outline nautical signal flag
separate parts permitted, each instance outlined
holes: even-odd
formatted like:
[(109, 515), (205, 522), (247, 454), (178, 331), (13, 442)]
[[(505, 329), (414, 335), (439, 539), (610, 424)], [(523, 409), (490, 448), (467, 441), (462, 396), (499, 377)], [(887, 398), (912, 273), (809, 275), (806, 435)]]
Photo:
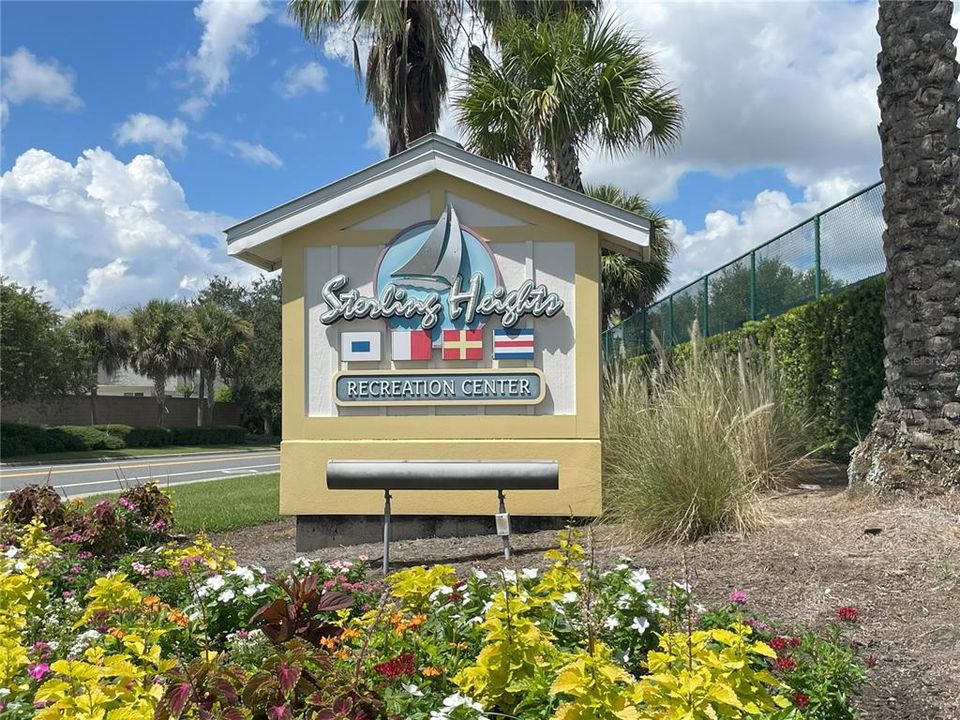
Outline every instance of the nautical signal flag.
[(345, 361), (379, 361), (381, 357), (381, 336), (379, 331), (369, 331), (365, 332), (340, 332), (340, 360)]
[(391, 334), (392, 360), (430, 360), (432, 356), (432, 335), (430, 331), (420, 330), (393, 330)]
[(483, 360), (483, 332), (480, 328), (473, 330), (442, 330), (442, 360)]
[(534, 359), (534, 330), (529, 328), (521, 329), (498, 329), (494, 331), (493, 359)]

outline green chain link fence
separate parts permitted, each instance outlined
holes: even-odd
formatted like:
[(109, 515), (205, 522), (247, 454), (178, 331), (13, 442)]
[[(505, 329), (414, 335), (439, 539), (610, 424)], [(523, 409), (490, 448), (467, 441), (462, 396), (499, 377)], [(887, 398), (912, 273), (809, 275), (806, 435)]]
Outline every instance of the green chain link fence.
[(604, 332), (602, 338), (605, 357), (630, 357), (652, 351), (654, 335), (665, 346), (688, 342), (693, 321), (698, 319), (700, 332), (710, 336), (738, 328), (746, 322), (775, 316), (795, 307), (882, 273), (886, 267), (881, 238), (885, 226), (882, 215), (883, 183), (879, 182), (865, 188), (645, 308)]

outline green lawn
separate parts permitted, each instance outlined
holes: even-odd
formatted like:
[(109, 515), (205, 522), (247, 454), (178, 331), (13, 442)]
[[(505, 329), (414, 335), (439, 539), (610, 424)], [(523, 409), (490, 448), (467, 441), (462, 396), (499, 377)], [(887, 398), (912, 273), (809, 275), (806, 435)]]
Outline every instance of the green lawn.
[(157, 447), (127, 448), (112, 450), (98, 450), (52, 453), (15, 456), (3, 459), (13, 463), (26, 462), (37, 462), (41, 463), (63, 461), (109, 459), (125, 459), (148, 456), (175, 454), (191, 454), (212, 453), (228, 451), (258, 451), (271, 448), (277, 448), (279, 445), (268, 443), (256, 443), (239, 445), (167, 446)]
[[(176, 484), (165, 488), (174, 502), (175, 532), (188, 534), (200, 531), (216, 532), (258, 525), (279, 519), (279, 473), (232, 478), (188, 484)], [(87, 504), (115, 494), (106, 494), (86, 498)]]

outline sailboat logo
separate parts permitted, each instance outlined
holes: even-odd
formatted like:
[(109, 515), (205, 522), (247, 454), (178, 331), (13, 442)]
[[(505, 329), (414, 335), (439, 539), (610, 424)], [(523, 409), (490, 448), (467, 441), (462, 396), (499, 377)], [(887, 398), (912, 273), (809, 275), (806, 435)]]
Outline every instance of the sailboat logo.
[[(377, 262), (374, 273), (374, 291), (378, 297), (391, 286), (402, 292), (404, 297), (426, 301), (432, 295), (437, 295), (441, 307), (439, 323), (435, 329), (436, 340), (441, 329), (467, 329), (482, 327), (483, 317), (477, 317), (471, 324), (466, 324), (462, 316), (455, 320), (448, 318), (447, 298), (459, 280), (460, 292), (466, 291), (474, 277), (480, 276), (480, 294), (490, 292), (503, 283), (497, 261), (487, 242), (469, 227), (462, 225), (455, 208), (449, 202), (437, 221), (430, 220), (414, 224), (400, 231), (384, 248)], [(409, 317), (395, 316), (388, 319), (388, 324), (395, 329), (419, 329), (422, 317), (417, 316)]]
[(391, 273), (391, 277), (400, 285), (428, 290), (442, 291), (451, 288), (459, 274), (463, 251), (463, 241), (460, 224), (454, 208), (448, 205), (423, 243), (410, 259), (400, 267)]

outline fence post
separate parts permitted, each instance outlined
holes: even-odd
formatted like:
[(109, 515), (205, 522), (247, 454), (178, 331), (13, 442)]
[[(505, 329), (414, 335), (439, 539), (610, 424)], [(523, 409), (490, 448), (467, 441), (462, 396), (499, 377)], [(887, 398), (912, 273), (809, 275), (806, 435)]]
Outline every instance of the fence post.
[(647, 321), (647, 309), (645, 306), (642, 311), (642, 326), (641, 345), (644, 352), (649, 352), (648, 326)]
[(669, 341), (665, 340), (665, 346), (672, 346), (674, 343), (673, 309), (673, 295), (671, 294), (668, 299), (668, 319), (669, 337)]
[(709, 290), (708, 281), (709, 275), (703, 277), (703, 296), (702, 301), (703, 305), (702, 314), (702, 324), (701, 337), (705, 338), (709, 336), (709, 311), (708, 307), (709, 297)]
[(751, 251), (750, 256), (749, 291), (750, 319), (753, 320), (757, 320), (756, 286), (756, 258), (755, 251)]
[(815, 297), (819, 298), (822, 292), (821, 267), (821, 217), (819, 214), (814, 216), (814, 249), (815, 259), (814, 287)]

